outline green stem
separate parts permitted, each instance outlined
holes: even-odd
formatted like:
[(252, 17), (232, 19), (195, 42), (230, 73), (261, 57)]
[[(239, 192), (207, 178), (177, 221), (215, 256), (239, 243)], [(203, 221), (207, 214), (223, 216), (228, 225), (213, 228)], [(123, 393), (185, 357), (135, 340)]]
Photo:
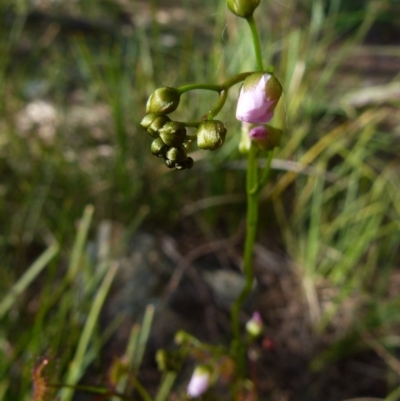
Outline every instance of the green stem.
[(221, 85), (212, 84), (194, 83), (195, 84), (190, 84), (182, 86), (178, 88), (177, 88), (180, 94), (182, 94), (188, 91), (200, 89), (203, 90), (207, 90), (219, 92), (221, 91)]
[(228, 92), (230, 88), (240, 82), (241, 82), (247, 78), (250, 75), (254, 72), (244, 72), (246, 73), (241, 73), (234, 76), (224, 82), (220, 85), (221, 89), (219, 93), (220, 94), (219, 98), (212, 109), (208, 113), (208, 120), (212, 120), (220, 111), (224, 106), (227, 99)]
[(256, 236), (258, 217), (258, 191), (257, 193), (258, 179), (257, 148), (252, 144), (248, 155), (248, 159), (246, 181), (247, 203), (246, 228), (246, 234), (244, 254), (243, 271), (245, 278), (245, 283), (243, 289), (234, 303), (231, 310), (231, 319), (234, 338), (233, 342), (234, 352), (237, 356), (238, 368), (238, 373), (242, 376), (244, 369), (246, 347), (241, 338), (240, 329), (239, 314), (244, 302), (251, 291), (254, 278), (254, 274), (252, 262), (253, 256), (253, 250)]
[(247, 17), (247, 21), (251, 30), (253, 42), (253, 44), (255, 52), (257, 64), (259, 71), (263, 71), (263, 65), (261, 47), (260, 40), (257, 27), (253, 16), (252, 16), (248, 18)]
[[(237, 363), (237, 377), (244, 377), (245, 372), (246, 352), (246, 345), (241, 336), (239, 317), (240, 312), (246, 299), (251, 291), (254, 279), (253, 258), (253, 251), (256, 238), (258, 219), (258, 198), (260, 190), (260, 185), (264, 185), (268, 177), (272, 158), (272, 152), (270, 152), (267, 164), (260, 181), (258, 179), (258, 169), (257, 150), (256, 146), (252, 144), (249, 151), (248, 157), (246, 181), (247, 203), (246, 226), (246, 233), (243, 266), (243, 270), (245, 281), (243, 288), (233, 305), (231, 311), (231, 318), (233, 334), (232, 351)], [(247, 19), (252, 35), (258, 71), (263, 71), (263, 65), (260, 41), (258, 32), (253, 15)]]
[(262, 189), (266, 183), (269, 177), (274, 150), (272, 150), (268, 152), (267, 161), (267, 162), (261, 177), (259, 183), (257, 191), (258, 194)]
[(219, 112), (223, 107), (225, 103), (227, 98), (228, 90), (222, 90), (220, 93), (220, 95), (217, 101), (213, 107), (208, 113), (207, 119), (210, 120), (212, 120)]
[(243, 81), (250, 75), (254, 73), (255, 72), (245, 72), (236, 75), (223, 82), (220, 86), (221, 86), (221, 90), (227, 90), (238, 83)]
[(199, 125), (201, 121), (177, 121), (177, 123), (181, 124), (186, 127), (198, 128)]
[(61, 384), (49, 383), (48, 387), (56, 389), (61, 389), (66, 388), (97, 394), (109, 396), (106, 398), (110, 398), (111, 396), (116, 397), (122, 399), (120, 400), (132, 401), (132, 398), (124, 394), (122, 394), (108, 388), (91, 386), (81, 385), (73, 385)]
[[(226, 102), (229, 89), (233, 86), (247, 78), (250, 75), (254, 72), (245, 72), (236, 75), (230, 78), (219, 85), (213, 84), (207, 84), (197, 83), (185, 85), (178, 88), (179, 93), (182, 94), (188, 91), (201, 89), (202, 90), (207, 90), (214, 91), (219, 93), (219, 97), (213, 108), (211, 108), (207, 114), (207, 119), (212, 120), (222, 109)], [(186, 123), (182, 123), (186, 126), (197, 127), (199, 123), (197, 122), (190, 122)]]
[(207, 90), (214, 91), (220, 93), (228, 90), (237, 83), (241, 82), (254, 72), (245, 72), (236, 75), (230, 78), (219, 85), (217, 84), (210, 84), (198, 83), (188, 84), (177, 88), (180, 94), (193, 90)]

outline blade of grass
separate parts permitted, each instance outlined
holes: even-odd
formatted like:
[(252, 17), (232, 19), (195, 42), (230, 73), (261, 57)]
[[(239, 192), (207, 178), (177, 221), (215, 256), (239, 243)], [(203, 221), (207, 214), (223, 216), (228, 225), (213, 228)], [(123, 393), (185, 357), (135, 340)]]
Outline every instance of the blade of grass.
[(310, 222), (308, 234), (305, 267), (305, 277), (304, 286), (306, 297), (309, 307), (311, 319), (314, 323), (318, 321), (320, 317), (320, 310), (318, 298), (313, 280), (317, 269), (317, 263), (318, 255), (321, 243), (320, 228), (321, 228), (323, 188), (323, 180), (319, 177), (315, 177), (315, 182), (311, 210)]
[(5, 379), (0, 382), (0, 401), (3, 401), (4, 399), (4, 397), (9, 386), (9, 384), (10, 384), (8, 379)]
[[(141, 393), (143, 390), (139, 382), (135, 378), (140, 366), (148, 339), (154, 314), (154, 307), (150, 304), (146, 309), (143, 319), (142, 326), (136, 325), (132, 327), (125, 355), (126, 362), (128, 366), (126, 374), (121, 377), (117, 385), (117, 391), (126, 394), (130, 392), (132, 387), (136, 387)], [(131, 381), (128, 380), (130, 377)]]
[(155, 309), (153, 305), (149, 305), (146, 309), (143, 319), (142, 325), (138, 339), (137, 345), (132, 363), (133, 370), (137, 372), (139, 369), (142, 361), (146, 346), (149, 336), (154, 315)]
[(387, 396), (384, 401), (396, 401), (400, 400), (400, 386), (399, 386), (389, 394)]
[[(68, 385), (75, 385), (81, 377), (83, 373), (82, 368), (89, 344), (98, 320), (99, 315), (109, 290), (118, 268), (118, 264), (115, 263), (111, 265), (109, 270), (105, 276), (97, 292), (86, 322), (79, 340), (74, 358), (70, 365), (65, 383)], [(72, 389), (63, 389), (60, 394), (60, 401), (67, 401), (71, 400), (74, 392)]]
[(67, 281), (71, 281), (75, 276), (79, 269), (80, 263), (87, 237), (93, 214), (94, 208), (91, 204), (85, 207), (83, 215), (79, 227), (75, 242), (72, 250), (70, 262), (68, 268), (67, 277)]
[[(140, 333), (140, 325), (134, 325), (131, 330), (131, 331), (124, 359), (125, 359), (128, 366), (126, 373), (120, 378), (116, 386), (117, 392), (121, 393), (128, 394), (130, 390), (133, 386), (133, 383), (129, 382), (128, 378), (132, 370), (133, 360), (139, 337)], [(113, 401), (117, 401), (117, 397), (113, 397)]]
[[(345, 123), (335, 128), (331, 131), (323, 136), (318, 142), (306, 151), (299, 161), (299, 163), (306, 166), (313, 162), (314, 160), (340, 138), (345, 135), (349, 135), (357, 133), (359, 128), (382, 120), (383, 114), (373, 110), (368, 110), (356, 120), (351, 123)], [(272, 196), (273, 199), (279, 196), (286, 187), (297, 177), (297, 173), (293, 172), (287, 172), (276, 183)]]
[(163, 377), (162, 382), (157, 392), (155, 399), (155, 401), (166, 401), (171, 391), (173, 385), (175, 381), (177, 374), (174, 372), (167, 372), (165, 376)]
[(48, 264), (55, 256), (59, 250), (59, 245), (56, 243), (54, 243), (31, 265), (23, 275), (13, 286), (8, 293), (0, 303), (0, 319), (6, 314), (15, 302), (17, 298), (32, 282)]

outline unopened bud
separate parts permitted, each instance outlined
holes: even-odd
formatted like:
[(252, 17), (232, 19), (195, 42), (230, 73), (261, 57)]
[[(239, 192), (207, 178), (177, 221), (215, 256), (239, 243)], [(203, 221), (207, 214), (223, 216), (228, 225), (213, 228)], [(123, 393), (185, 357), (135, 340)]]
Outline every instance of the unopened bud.
[(227, 0), (227, 5), (231, 12), (240, 17), (244, 18), (248, 18), (252, 16), (255, 10), (259, 5), (260, 4), (260, 0)]
[(275, 108), (279, 100), (282, 93), (282, 87), (279, 81), (274, 75), (267, 73), (254, 73), (246, 78), (241, 89), (238, 101), (236, 113), (236, 117), (239, 121), (255, 124), (263, 124), (269, 122), (273, 117)]
[(158, 138), (154, 140), (151, 145), (151, 153), (156, 156), (159, 157), (165, 157), (165, 154), (169, 148), (162, 140), (161, 138)]
[(168, 159), (177, 163), (184, 161), (187, 157), (185, 149), (181, 147), (172, 147), (166, 152), (165, 157)]
[(156, 117), (158, 116), (154, 114), (147, 114), (142, 120), (140, 123), (140, 124), (143, 128), (147, 130), (148, 128)]
[(167, 351), (163, 349), (157, 350), (156, 357), (155, 357), (157, 364), (159, 370), (163, 372), (178, 372), (182, 363), (182, 355), (177, 351)]
[(186, 137), (186, 130), (183, 125), (179, 123), (174, 121), (170, 121), (165, 124), (159, 131), (159, 135), (165, 144), (176, 147), (182, 145)]
[(146, 109), (146, 113), (164, 114), (168, 114), (174, 111), (178, 107), (180, 99), (180, 93), (177, 88), (167, 87), (159, 88), (151, 94), (147, 102)]
[(190, 335), (186, 332), (184, 330), (180, 330), (175, 334), (174, 341), (177, 345), (182, 345), (187, 344), (190, 340)]
[(147, 133), (151, 136), (155, 138), (157, 138), (159, 135), (158, 131), (168, 122), (170, 121), (169, 117), (163, 115), (151, 114), (147, 114), (142, 120), (140, 124), (143, 128), (147, 130)]
[(186, 128), (181, 124), (175, 121), (170, 121), (165, 124), (159, 131), (160, 137), (168, 146), (181, 146), (186, 138)]
[(217, 120), (211, 120), (209, 121), (204, 121), (199, 124), (197, 135), (197, 143), (199, 148), (207, 150), (214, 150), (220, 147), (224, 143), (227, 130), (222, 122)]
[(193, 166), (194, 162), (192, 158), (191, 157), (187, 157), (186, 159), (181, 162), (177, 163), (176, 162), (175, 168), (178, 170), (182, 170), (191, 169)]
[(280, 129), (273, 127), (269, 125), (263, 126), (256, 126), (250, 129), (249, 133), (249, 137), (250, 141), (257, 145), (260, 150), (268, 151), (272, 150), (280, 145), (281, 138), (283, 131)]
[(206, 392), (209, 386), (210, 382), (210, 371), (208, 367), (202, 365), (197, 367), (196, 367), (193, 373), (190, 381), (188, 385), (187, 392), (188, 396), (192, 398), (196, 398), (200, 396)]
[(175, 167), (175, 162), (171, 160), (167, 159), (164, 160), (166, 166), (171, 169)]
[(258, 337), (262, 334), (263, 328), (263, 324), (261, 316), (258, 312), (254, 312), (251, 319), (247, 322), (246, 326), (246, 330), (250, 336), (254, 338)]

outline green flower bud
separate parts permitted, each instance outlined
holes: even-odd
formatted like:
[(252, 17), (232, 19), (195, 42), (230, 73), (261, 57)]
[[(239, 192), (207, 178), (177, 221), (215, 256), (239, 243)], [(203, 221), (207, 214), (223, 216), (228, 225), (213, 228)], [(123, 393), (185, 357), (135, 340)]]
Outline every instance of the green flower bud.
[(151, 94), (147, 102), (146, 109), (146, 113), (164, 114), (168, 114), (174, 111), (178, 107), (180, 99), (180, 95), (179, 91), (175, 88), (169, 87), (163, 87), (159, 88)]
[(236, 15), (243, 18), (248, 18), (252, 16), (255, 10), (259, 5), (260, 4), (260, 0), (227, 0), (227, 5), (230, 11)]
[(184, 148), (187, 150), (189, 149), (191, 144), (194, 141), (190, 138), (186, 138), (184, 142), (183, 143)]
[(168, 355), (167, 351), (166, 351), (163, 349), (159, 349), (156, 353), (156, 357), (155, 357), (157, 364), (159, 370), (164, 372), (169, 370)]
[(165, 157), (165, 155), (169, 148), (162, 140), (161, 138), (158, 138), (154, 140), (151, 145), (151, 150), (152, 154), (158, 157)]
[(156, 354), (156, 358), (157, 365), (159, 370), (163, 372), (178, 372), (182, 363), (182, 354), (178, 351), (167, 351), (163, 349), (159, 349)]
[(190, 169), (193, 167), (194, 162), (192, 158), (190, 157), (188, 157), (188, 158), (182, 161), (183, 162), (176, 163), (175, 167), (177, 170), (181, 170)]
[(172, 147), (167, 151), (165, 155), (166, 159), (168, 159), (175, 162), (180, 162), (184, 161), (187, 157), (187, 155), (185, 149), (181, 147)]
[(152, 114), (147, 114), (142, 120), (140, 124), (142, 127), (146, 129), (148, 134), (156, 139), (159, 135), (158, 131), (168, 122), (171, 121), (168, 116)]
[(171, 160), (167, 159), (164, 160), (166, 166), (169, 168), (171, 168), (171, 169), (175, 167), (175, 162)]
[(174, 341), (177, 345), (185, 345), (189, 343), (190, 341), (190, 335), (186, 332), (183, 330), (179, 330), (181, 331), (176, 332), (175, 336)]
[(158, 117), (158, 115), (154, 114), (147, 114), (142, 120), (140, 123), (141, 126), (146, 130), (149, 128), (152, 123), (153, 123), (154, 119)]
[(263, 331), (263, 322), (261, 316), (259, 312), (254, 312), (251, 319), (247, 322), (246, 326), (246, 330), (249, 335), (251, 338), (255, 338), (260, 337)]
[(208, 121), (204, 121), (199, 124), (197, 135), (197, 143), (199, 148), (207, 150), (214, 150), (220, 147), (224, 143), (226, 134), (226, 129), (221, 121), (215, 120)]
[(159, 134), (164, 143), (170, 146), (176, 147), (181, 146), (186, 138), (186, 130), (184, 126), (178, 122), (170, 121), (165, 124), (159, 131)]

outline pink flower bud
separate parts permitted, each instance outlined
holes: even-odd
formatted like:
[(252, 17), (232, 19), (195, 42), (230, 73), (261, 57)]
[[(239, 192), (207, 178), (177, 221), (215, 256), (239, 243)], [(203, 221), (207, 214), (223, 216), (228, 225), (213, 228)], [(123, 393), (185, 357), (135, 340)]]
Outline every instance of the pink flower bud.
[(208, 368), (204, 366), (198, 366), (194, 371), (188, 386), (187, 391), (188, 396), (194, 398), (198, 397), (204, 393), (208, 389), (210, 381), (210, 373)]
[(249, 136), (251, 140), (259, 141), (263, 141), (268, 139), (268, 134), (267, 130), (265, 126), (254, 126), (249, 132)]
[(282, 89), (281, 85), (274, 75), (267, 73), (254, 73), (246, 78), (242, 86), (237, 106), (236, 116), (238, 120), (245, 122), (256, 124), (263, 124), (268, 122), (272, 119), (276, 105), (278, 102), (282, 93)]
[(246, 327), (247, 332), (253, 337), (258, 337), (261, 335), (263, 328), (263, 324), (261, 316), (259, 312), (254, 312), (251, 319), (247, 322)]
[(279, 146), (282, 134), (282, 130), (273, 127), (269, 125), (263, 126), (255, 126), (249, 130), (249, 138), (252, 142), (256, 144), (260, 150), (273, 150), (274, 148)]

